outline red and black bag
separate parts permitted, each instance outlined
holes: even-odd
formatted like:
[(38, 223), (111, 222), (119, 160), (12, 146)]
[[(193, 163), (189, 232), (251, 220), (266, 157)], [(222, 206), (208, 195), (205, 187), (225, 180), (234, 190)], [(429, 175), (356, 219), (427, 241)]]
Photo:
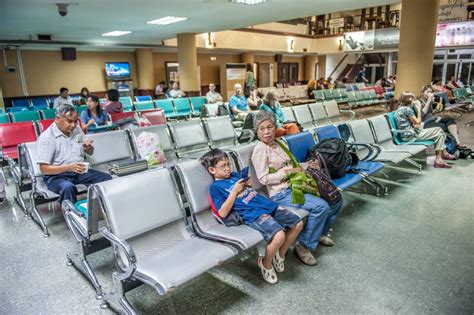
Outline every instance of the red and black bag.
[(317, 181), (320, 197), (327, 201), (329, 205), (333, 205), (337, 203), (341, 200), (342, 196), (341, 192), (333, 182), (330, 177), (329, 172), (323, 157), (317, 152), (314, 152), (313, 155), (314, 160), (312, 161), (316, 161), (320, 164), (318, 168), (307, 167), (309, 168), (305, 171)]

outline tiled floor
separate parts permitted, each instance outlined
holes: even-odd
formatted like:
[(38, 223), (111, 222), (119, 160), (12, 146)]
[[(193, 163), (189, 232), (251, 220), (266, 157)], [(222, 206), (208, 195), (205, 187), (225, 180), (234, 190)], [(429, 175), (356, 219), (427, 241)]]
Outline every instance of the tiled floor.
[[(286, 271), (280, 277), (280, 282), (274, 286), (266, 285), (261, 278), (256, 264), (254, 251), (242, 255), (181, 287), (165, 297), (160, 297), (149, 287), (139, 287), (128, 294), (130, 300), (140, 312), (154, 314), (214, 313), (281, 314), (347, 313), (402, 314), (438, 313), (451, 314), (474, 314), (474, 160), (456, 160), (453, 170), (439, 170), (425, 165), (422, 176), (388, 169), (381, 176), (391, 191), (388, 196), (378, 197), (364, 193), (364, 187), (345, 193), (345, 205), (335, 225), (333, 235), (336, 245), (331, 248), (321, 248), (316, 252), (320, 264), (315, 267), (304, 266), (291, 254), (287, 257)], [(77, 271), (66, 265), (65, 255), (73, 246), (72, 237), (60, 213), (46, 215), (51, 234), (50, 238), (43, 238), (38, 226), (23, 216), (17, 205), (12, 202), (13, 186), (10, 179), (8, 199), (0, 208), (0, 314), (109, 314), (112, 310), (101, 310), (91, 287)], [(112, 252), (108, 250), (92, 255), (91, 260), (106, 291), (111, 290)], [(464, 127), (462, 122), (474, 118), (474, 113), (460, 119), (461, 135), (464, 142), (474, 147), (474, 126)]]

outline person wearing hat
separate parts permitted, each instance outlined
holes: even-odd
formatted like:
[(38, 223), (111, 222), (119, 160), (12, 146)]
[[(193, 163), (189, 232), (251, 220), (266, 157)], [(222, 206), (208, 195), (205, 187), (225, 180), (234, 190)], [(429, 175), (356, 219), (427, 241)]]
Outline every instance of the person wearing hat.
[(296, 255), (303, 263), (313, 266), (318, 264), (311, 251), (315, 251), (319, 243), (328, 246), (334, 245), (334, 242), (329, 238), (328, 233), (335, 221), (338, 214), (342, 207), (343, 203), (342, 199), (335, 204), (330, 206), (326, 201), (314, 194), (305, 192), (299, 197), (304, 196), (299, 204), (291, 201), (296, 199), (293, 193), (298, 187), (292, 185), (288, 179), (298, 173), (305, 177), (304, 170), (310, 163), (295, 164), (295, 159), (285, 144), (275, 138), (276, 123), (273, 113), (268, 111), (260, 111), (256, 114), (255, 121), (255, 127), (259, 140), (253, 151), (251, 159), (256, 172), (256, 178), (261, 184), (266, 186), (270, 198), (275, 202), (283, 206), (288, 206), (303, 209), (309, 212), (305, 226), (299, 237), (294, 249)]
[(403, 141), (422, 140), (433, 140), (435, 143), (436, 158), (434, 164), (434, 168), (452, 168), (452, 166), (444, 161), (444, 159), (453, 160), (454, 156), (450, 154), (444, 149), (446, 136), (442, 129), (439, 127), (435, 127), (423, 129), (421, 124), (422, 122), (420, 117), (417, 117), (413, 109), (415, 105), (413, 102), (415, 99), (415, 94), (408, 92), (403, 92), (399, 99), (399, 108), (395, 111), (394, 116), (397, 127), (397, 129), (405, 132), (400, 135)]

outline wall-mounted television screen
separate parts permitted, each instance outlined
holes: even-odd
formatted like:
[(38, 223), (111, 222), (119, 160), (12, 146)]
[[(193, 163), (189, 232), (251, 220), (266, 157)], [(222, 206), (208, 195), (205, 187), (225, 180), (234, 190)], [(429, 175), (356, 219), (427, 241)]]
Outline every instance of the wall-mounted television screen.
[(108, 79), (125, 79), (130, 78), (130, 66), (128, 62), (106, 62), (105, 67), (106, 75)]

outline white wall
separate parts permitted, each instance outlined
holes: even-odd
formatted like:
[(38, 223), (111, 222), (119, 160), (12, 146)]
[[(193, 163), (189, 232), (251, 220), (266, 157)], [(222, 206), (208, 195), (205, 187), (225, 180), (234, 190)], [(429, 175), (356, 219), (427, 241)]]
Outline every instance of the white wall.
[[(339, 53), (337, 54), (330, 54), (326, 55), (326, 70), (325, 77), (328, 77), (338, 64), (344, 57), (346, 53)], [(356, 54), (348, 54), (347, 58), (344, 60), (342, 64), (338, 67), (337, 71), (333, 74), (330, 76), (334, 79), (337, 78), (339, 74), (340, 74), (347, 64), (353, 64), (356, 62), (357, 56)]]

